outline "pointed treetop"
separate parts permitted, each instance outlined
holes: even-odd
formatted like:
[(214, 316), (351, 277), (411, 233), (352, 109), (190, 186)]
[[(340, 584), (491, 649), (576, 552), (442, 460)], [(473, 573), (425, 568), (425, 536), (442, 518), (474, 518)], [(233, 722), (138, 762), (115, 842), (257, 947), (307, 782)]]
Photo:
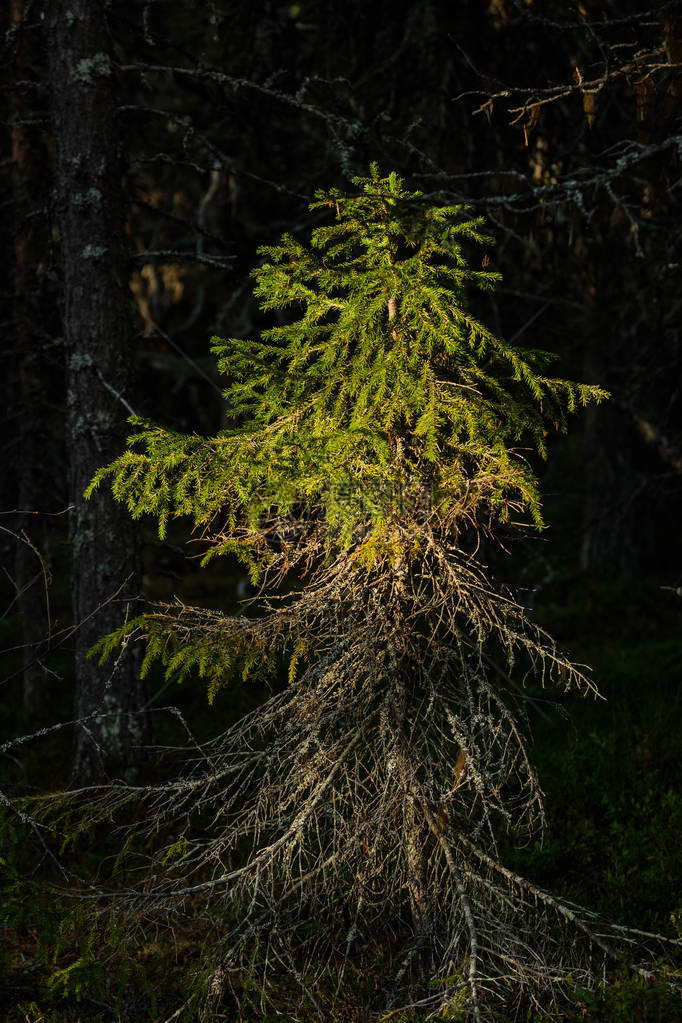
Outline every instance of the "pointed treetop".
[[(606, 396), (600, 389), (544, 375), (553, 355), (516, 346), (498, 338), (469, 311), (467, 289), (492, 289), (501, 276), (487, 268), (473, 269), (463, 250), (493, 242), (467, 208), (409, 189), (394, 171), (384, 178), (374, 163), (368, 177), (356, 177), (349, 193), (335, 188), (317, 191), (311, 210), (332, 212), (333, 220), (313, 229), (308, 244), (286, 233), (277, 245), (260, 248), (262, 263), (253, 273), (262, 311), (278, 310), (278, 322), (255, 339), (213, 339), (213, 349), (229, 382), (225, 394), (232, 426), (212, 439), (181, 436), (144, 422), (129, 451), (95, 478), (114, 477), (115, 495), (127, 501), (133, 514), (156, 513), (163, 528), (169, 516), (189, 514), (204, 528), (220, 515), (222, 540), (218, 550), (235, 549), (247, 559), (264, 557), (257, 530), (264, 514), (288, 515), (306, 505), (313, 517), (327, 521), (326, 544), (334, 549), (369, 543), (392, 546), (395, 523), (422, 508), (425, 489), (432, 496), (427, 513), (455, 532), (460, 522), (507, 517), (524, 508), (539, 527), (542, 523), (536, 479), (517, 446), (531, 443), (544, 458), (549, 426), (565, 429), (567, 413)], [(241, 524), (249, 524), (249, 541), (233, 539)]]

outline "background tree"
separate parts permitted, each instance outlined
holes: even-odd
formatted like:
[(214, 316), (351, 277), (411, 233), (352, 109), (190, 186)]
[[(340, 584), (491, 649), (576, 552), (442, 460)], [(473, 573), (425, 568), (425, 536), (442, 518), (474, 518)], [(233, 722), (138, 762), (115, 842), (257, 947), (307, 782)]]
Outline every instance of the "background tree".
[[(16, 460), (16, 476), (6, 497), (19, 512), (12, 524), (22, 538), (16, 541), (13, 577), (23, 637), (23, 704), (29, 716), (45, 714), (50, 677), (44, 662), (49, 626), (39, 551), (45, 548), (44, 520), (34, 514), (45, 507), (46, 469), (52, 460), (49, 423), (49, 379), (53, 370), (54, 354), (49, 349), (49, 331), (44, 323), (48, 285), (46, 259), (48, 223), (44, 208), (45, 142), (34, 96), (26, 84), (34, 80), (41, 57), (40, 27), (25, 27), (26, 7), (22, 0), (12, 0), (9, 6), (9, 31), (17, 34), (13, 81), (7, 81), (10, 113), (13, 253), (12, 269), (13, 293), (12, 342), (10, 348), (16, 374), (3, 406), (16, 427), (15, 441), (22, 457)], [(32, 415), (23, 414), (30, 406)], [(6, 503), (4, 511), (13, 510)]]
[[(213, 996), (239, 958), (268, 985), (271, 963), (288, 966), (321, 1016), (335, 1012), (322, 972), (331, 972), (339, 987), (348, 964), (383, 954), (372, 1011), (387, 1012), (406, 1002), (434, 1015), (456, 1009), (466, 1018), (493, 1018), (500, 1005), (523, 996), (535, 1008), (557, 1003), (574, 980), (593, 985), (594, 959), (632, 962), (631, 934), (543, 891), (502, 865), (497, 844), (505, 828), (517, 839), (542, 830), (542, 798), (524, 734), (525, 698), (513, 665), (569, 688), (595, 689), (510, 596), (496, 592), (476, 553), (481, 536), (523, 511), (542, 526), (535, 476), (515, 446), (526, 438), (544, 455), (547, 425), (565, 426), (566, 412), (604, 397), (602, 390), (545, 376), (549, 355), (501, 342), (467, 310), (466, 285), (489, 289), (499, 275), (471, 268), (462, 251), (469, 242), (492, 244), (460, 206), (438, 205), (372, 165), (372, 177), (355, 179), (356, 193), (319, 192), (311, 210), (335, 210), (336, 223), (314, 229), (310, 246), (286, 234), (279, 246), (264, 249), (255, 290), (263, 310), (286, 310), (284, 322), (263, 332), (259, 341), (216, 342), (222, 369), (234, 379), (227, 392), (234, 425), (213, 438), (188, 437), (145, 423), (124, 455), (98, 473), (92, 488), (111, 477), (114, 495), (137, 516), (152, 512), (164, 533), (169, 518), (191, 514), (210, 558), (234, 551), (261, 584), (248, 614), (226, 615), (180, 604), (157, 605), (101, 643), (105, 654), (133, 637), (146, 639), (146, 664), (160, 657), (169, 676), (196, 667), (213, 692), (233, 678), (272, 674), (278, 649), (288, 654), (290, 686), (199, 751), (190, 774), (147, 790), (107, 789), (99, 796), (104, 813), (140, 797), (147, 806), (142, 838), (148, 850), (152, 832), (172, 833), (172, 843), (155, 852), (145, 885), (123, 897), (163, 916), (189, 898), (206, 901), (205, 915), (237, 920), (209, 952)], [(211, 829), (195, 836), (192, 819), (212, 819)]]
[(120, 617), (119, 601), (136, 597), (139, 591), (137, 542), (133, 526), (105, 494), (88, 504), (82, 494), (96, 466), (114, 449), (121, 430), (131, 374), (127, 257), (120, 186), (121, 167), (116, 132), (117, 120), (107, 31), (103, 7), (84, 2), (73, 4), (55, 0), (48, 6), (50, 76), (56, 161), (55, 172), (57, 216), (62, 252), (63, 318), (67, 352), (69, 487), (73, 506), (70, 525), (72, 606), (76, 630), (76, 718), (91, 720), (77, 729), (73, 773), (80, 780), (102, 773), (105, 762), (128, 766), (146, 733), (143, 719), (144, 691), (134, 660), (125, 652), (112, 678), (108, 678), (86, 655), (98, 635)]

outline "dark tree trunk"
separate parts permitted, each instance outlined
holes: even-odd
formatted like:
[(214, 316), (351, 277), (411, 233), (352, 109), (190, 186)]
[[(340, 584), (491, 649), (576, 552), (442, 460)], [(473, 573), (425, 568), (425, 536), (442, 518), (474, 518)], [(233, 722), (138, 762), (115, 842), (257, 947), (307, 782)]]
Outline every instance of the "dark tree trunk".
[[(48, 636), (48, 620), (40, 561), (34, 548), (43, 548), (42, 520), (34, 514), (20, 514), (44, 509), (49, 493), (46, 483), (47, 428), (45, 403), (48, 387), (45, 353), (41, 350), (44, 277), (40, 269), (47, 245), (46, 216), (39, 210), (46, 202), (45, 153), (36, 122), (34, 95), (28, 86), (16, 86), (9, 91), (10, 105), (13, 207), (14, 295), (14, 345), (16, 373), (11, 402), (17, 428), (17, 438), (15, 494), (19, 510), (14, 526), (21, 537), (16, 544), (15, 579), (24, 646), (24, 707), (29, 716), (40, 716), (46, 709), (49, 676), (42, 663)], [(25, 12), (25, 0), (10, 0), (9, 20), (11, 28), (18, 29), (14, 65), (14, 83), (28, 83), (34, 79), (38, 63), (36, 26), (20, 28)]]
[[(580, 553), (580, 569), (591, 575), (608, 579), (630, 579), (637, 571), (643, 539), (640, 528), (639, 501), (642, 479), (636, 471), (634, 445), (634, 430), (630, 420), (613, 400), (598, 408), (590, 406), (585, 413), (585, 496)], [(605, 293), (609, 282), (603, 276), (611, 272), (611, 267), (602, 267), (597, 259), (589, 258), (584, 271), (583, 289), (587, 343), (583, 380), (595, 382), (617, 394), (620, 389), (618, 369), (628, 363), (628, 352), (610, 324), (607, 307), (599, 303), (598, 296)], [(614, 263), (622, 254), (615, 248), (610, 254)]]
[(76, 732), (73, 776), (80, 780), (97, 776), (108, 766), (129, 769), (136, 759), (135, 749), (146, 736), (143, 719), (144, 693), (133, 658), (125, 651), (113, 677), (86, 654), (95, 641), (122, 623), (125, 602), (140, 590), (135, 530), (127, 509), (115, 502), (105, 488), (87, 502), (82, 495), (97, 468), (112, 460), (123, 448), (126, 412), (120, 397), (130, 393), (131, 339), (123, 196), (116, 133), (117, 115), (103, 0), (48, 0), (49, 70), (56, 159), (56, 190), (63, 273), (64, 330), (67, 347), (67, 392), (70, 471), (73, 616), (76, 624), (76, 715), (80, 718), (103, 711)]
[(606, 406), (597, 410), (587, 409), (585, 421), (586, 475), (586, 494), (581, 557), (581, 569), (591, 575), (612, 579), (633, 578), (638, 568), (641, 551), (646, 539), (642, 533), (640, 499), (644, 484), (634, 465), (634, 432), (631, 422), (618, 408)]

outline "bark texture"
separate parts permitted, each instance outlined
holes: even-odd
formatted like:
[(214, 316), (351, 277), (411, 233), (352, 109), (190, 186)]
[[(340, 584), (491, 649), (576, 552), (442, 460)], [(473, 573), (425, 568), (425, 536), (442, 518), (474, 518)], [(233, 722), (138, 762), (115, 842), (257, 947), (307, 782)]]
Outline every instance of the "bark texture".
[[(613, 400), (597, 411), (592, 407), (585, 410), (584, 420), (585, 474), (585, 496), (580, 553), (580, 569), (593, 576), (615, 580), (632, 578), (636, 573), (645, 544), (640, 504), (643, 482), (635, 463), (635, 433), (631, 420)], [(608, 313), (597, 298), (605, 292), (608, 282), (604, 277), (605, 270), (593, 259), (589, 259), (584, 273), (583, 292), (588, 339), (584, 370), (585, 380), (597, 380), (615, 395), (623, 393), (624, 385), (622, 367), (630, 368), (629, 339), (623, 339), (610, 326)], [(614, 261), (622, 256), (615, 247), (610, 256)]]
[(646, 481), (636, 470), (633, 448), (636, 440), (632, 424), (618, 408), (608, 407), (595, 414), (590, 408), (585, 414), (585, 447), (588, 454), (586, 466), (586, 496), (581, 553), (581, 569), (592, 575), (609, 579), (629, 579), (635, 576), (648, 538), (642, 524), (641, 498)]
[(120, 602), (137, 594), (139, 579), (135, 531), (128, 512), (104, 491), (86, 502), (82, 496), (96, 469), (120, 453), (126, 429), (124, 406), (116, 395), (130, 395), (131, 339), (123, 197), (116, 133), (116, 107), (104, 3), (90, 0), (48, 0), (49, 68), (56, 161), (56, 189), (63, 272), (63, 315), (67, 352), (67, 391), (71, 497), (72, 603), (75, 622), (80, 623), (76, 638), (76, 717), (81, 718), (103, 711), (78, 729), (72, 771), (78, 780), (98, 776), (108, 764), (131, 769), (137, 746), (146, 738), (140, 711), (144, 704), (144, 692), (134, 660), (125, 651), (113, 676), (86, 655), (93, 642), (119, 625), (125, 612)]
[[(41, 212), (47, 200), (45, 173), (45, 149), (36, 120), (33, 98), (29, 89), (18, 86), (9, 90), (13, 204), (14, 304), (13, 326), (16, 380), (10, 399), (17, 427), (16, 486), (17, 515), (14, 529), (23, 537), (17, 542), (14, 564), (18, 606), (22, 627), (24, 649), (23, 694), (24, 710), (32, 717), (41, 715), (46, 709), (50, 678), (42, 663), (48, 641), (48, 620), (40, 561), (32, 544), (42, 549), (44, 540), (39, 517), (25, 513), (44, 509), (47, 494), (46, 479), (47, 438), (46, 407), (48, 372), (41, 343), (44, 336), (42, 321), (44, 282), (43, 265), (47, 241), (46, 218)], [(38, 64), (36, 27), (21, 27), (25, 19), (26, 0), (10, 0), (9, 17), (10, 27), (18, 30), (13, 76), (16, 83), (34, 81)]]

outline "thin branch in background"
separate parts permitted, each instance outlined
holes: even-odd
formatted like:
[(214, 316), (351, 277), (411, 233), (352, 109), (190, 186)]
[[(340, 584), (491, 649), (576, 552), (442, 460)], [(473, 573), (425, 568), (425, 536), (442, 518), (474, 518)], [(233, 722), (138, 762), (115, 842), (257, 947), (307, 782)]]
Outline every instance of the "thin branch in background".
[(215, 391), (223, 398), (223, 393), (221, 389), (198, 365), (165, 331), (146, 314), (145, 318), (157, 333), (188, 363), (192, 366), (197, 373), (208, 382)]
[(96, 367), (96, 372), (99, 379), (102, 384), (125, 408), (131, 417), (137, 417), (137, 413), (135, 411), (123, 395), (119, 392), (110, 384), (106, 381), (98, 367)]

